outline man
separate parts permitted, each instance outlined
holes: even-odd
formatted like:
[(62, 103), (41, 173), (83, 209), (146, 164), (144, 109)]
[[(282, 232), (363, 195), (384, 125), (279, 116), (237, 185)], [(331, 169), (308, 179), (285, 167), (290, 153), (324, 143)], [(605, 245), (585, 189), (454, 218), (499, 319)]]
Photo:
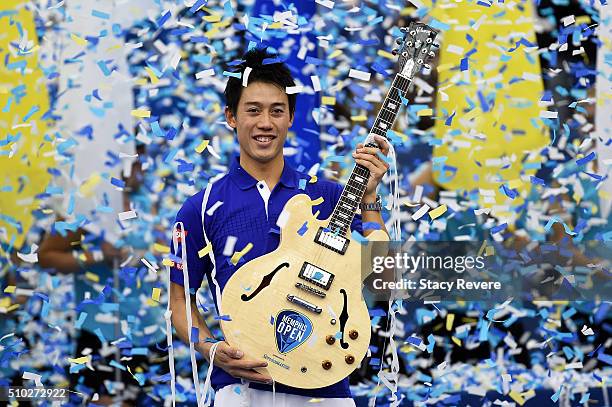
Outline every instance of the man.
[[(300, 179), (311, 179), (308, 175), (298, 173), (287, 164), (283, 156), (283, 146), (295, 112), (296, 96), (287, 94), (285, 89), (295, 84), (287, 67), (281, 63), (263, 64), (264, 60), (276, 57), (261, 49), (253, 49), (246, 54), (238, 70), (246, 79), (229, 78), (225, 91), (226, 103), (225, 114), (228, 125), (235, 130), (241, 153), (231, 161), (229, 172), (186, 201), (175, 219), (183, 223), (186, 243), (186, 257), (190, 288), (197, 290), (206, 274), (217, 308), (220, 300), (217, 296), (235, 271), (244, 263), (275, 250), (279, 243), (279, 231), (276, 223), (285, 203), (294, 195), (304, 193), (315, 199), (323, 196), (324, 202), (312, 208), (319, 213), (319, 219), (329, 218), (340, 196), (343, 186), (324, 180), (305, 184), (303, 190), (299, 188)], [(251, 359), (240, 350), (221, 342), (215, 351), (212, 385), (216, 393), (215, 406), (237, 406), (247, 392), (252, 405), (257, 406), (273, 405), (273, 398), (287, 406), (302, 406), (314, 397), (323, 399), (318, 406), (354, 406), (347, 379), (325, 388), (305, 390), (279, 385), (275, 386), (276, 395), (272, 395), (271, 377), (253, 369), (268, 366), (265, 361)], [(384, 229), (384, 223), (380, 213), (380, 205), (376, 206), (376, 189), (389, 166), (378, 156), (378, 148), (365, 148), (360, 144), (353, 156), (357, 162), (370, 170), (371, 174), (362, 202), (377, 209), (365, 211), (353, 221), (352, 229), (361, 232), (362, 222), (374, 222)], [(183, 284), (183, 265), (171, 269), (170, 299), (173, 323), (180, 338), (189, 344), (185, 291)], [(193, 326), (198, 328), (199, 337), (194, 347), (208, 360), (213, 337), (197, 309), (194, 295), (190, 297)], [(235, 266), (230, 260), (232, 254), (225, 247), (233, 246), (230, 251), (241, 250), (250, 243), (254, 244)], [(199, 258), (198, 251), (205, 247), (208, 240), (213, 247), (210, 256)], [(235, 386), (243, 380), (251, 382), (248, 392), (238, 391)], [(383, 138), (377, 136), (376, 140), (383, 154), (387, 154), (388, 146)], [(182, 251), (181, 247), (173, 253), (180, 256)]]

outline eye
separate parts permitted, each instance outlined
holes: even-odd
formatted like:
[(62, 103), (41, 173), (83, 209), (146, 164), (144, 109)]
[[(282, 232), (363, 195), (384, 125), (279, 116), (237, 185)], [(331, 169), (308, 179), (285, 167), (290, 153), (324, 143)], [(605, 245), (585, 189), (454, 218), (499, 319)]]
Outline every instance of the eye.
[(250, 107), (252, 108), (248, 108), (247, 111), (249, 113), (255, 113), (259, 112), (259, 109), (255, 107)]
[(284, 113), (284, 110), (280, 108), (276, 108), (272, 110), (272, 113), (275, 114), (279, 115)]

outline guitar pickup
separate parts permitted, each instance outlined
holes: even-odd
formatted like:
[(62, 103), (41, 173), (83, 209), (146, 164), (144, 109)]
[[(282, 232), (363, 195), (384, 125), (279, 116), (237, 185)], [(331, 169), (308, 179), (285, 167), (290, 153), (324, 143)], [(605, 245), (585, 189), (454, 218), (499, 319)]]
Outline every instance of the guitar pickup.
[(333, 274), (322, 269), (307, 262), (304, 262), (299, 274), (299, 277), (308, 282), (323, 288), (323, 289), (328, 290), (330, 287), (333, 280), (334, 276)]
[(325, 228), (321, 227), (318, 231), (314, 241), (319, 244), (333, 251), (341, 254), (345, 254), (347, 248), (350, 240), (345, 237), (339, 235)]
[(292, 295), (287, 295), (287, 300), (312, 312), (319, 314), (323, 311), (321, 308), (311, 303), (296, 296)]

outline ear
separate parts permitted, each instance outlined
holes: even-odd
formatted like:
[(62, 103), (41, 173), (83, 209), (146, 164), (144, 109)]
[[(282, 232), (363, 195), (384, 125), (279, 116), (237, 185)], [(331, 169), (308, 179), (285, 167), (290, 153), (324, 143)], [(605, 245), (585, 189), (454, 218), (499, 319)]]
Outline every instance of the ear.
[(291, 115), (289, 123), (289, 126), (287, 127), (291, 128), (293, 124), (295, 116), (294, 114), (292, 115)]
[(236, 129), (236, 119), (230, 108), (227, 106), (225, 106), (225, 111), (224, 111), (227, 123), (228, 123), (228, 125), (234, 129)]

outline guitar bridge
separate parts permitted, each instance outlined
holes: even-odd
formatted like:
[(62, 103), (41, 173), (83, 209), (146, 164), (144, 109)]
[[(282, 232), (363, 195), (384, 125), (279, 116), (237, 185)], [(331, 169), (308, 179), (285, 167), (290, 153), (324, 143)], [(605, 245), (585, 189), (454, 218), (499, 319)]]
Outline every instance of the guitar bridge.
[(349, 239), (345, 237), (339, 235), (325, 228), (320, 227), (314, 240), (316, 243), (343, 255), (345, 253), (349, 243)]
[(322, 309), (314, 304), (293, 295), (287, 295), (287, 300), (312, 312), (319, 314), (322, 312)]

